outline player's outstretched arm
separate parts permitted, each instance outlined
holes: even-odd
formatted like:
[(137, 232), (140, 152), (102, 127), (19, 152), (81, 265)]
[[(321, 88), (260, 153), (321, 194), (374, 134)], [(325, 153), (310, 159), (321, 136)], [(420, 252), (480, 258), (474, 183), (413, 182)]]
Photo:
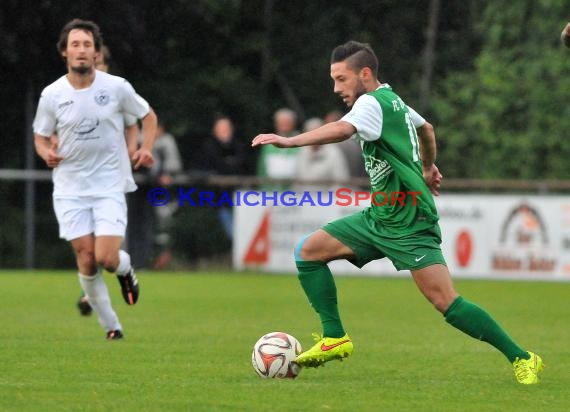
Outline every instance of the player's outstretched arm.
[(331, 143), (339, 142), (347, 139), (356, 132), (355, 127), (350, 123), (340, 120), (340, 121), (329, 123), (311, 131), (288, 138), (273, 134), (261, 134), (255, 137), (252, 142), (252, 147), (260, 145), (272, 144), (277, 147), (283, 148), (292, 147), (297, 147), (313, 145), (321, 145)]

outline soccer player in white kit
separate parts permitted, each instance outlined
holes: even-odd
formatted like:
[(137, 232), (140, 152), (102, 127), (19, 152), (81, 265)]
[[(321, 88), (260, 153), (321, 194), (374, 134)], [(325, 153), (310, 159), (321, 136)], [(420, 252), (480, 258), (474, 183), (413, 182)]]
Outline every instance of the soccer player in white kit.
[[(124, 118), (125, 136), (129, 158), (132, 157), (138, 146), (138, 139), (140, 131), (138, 125), (138, 119), (131, 115), (124, 113), (123, 118)], [(95, 62), (95, 69), (108, 73), (109, 71), (110, 51), (108, 47), (104, 45), (101, 45), (100, 52), (96, 55)], [(76, 304), (80, 314), (83, 316), (90, 316), (92, 312), (92, 308), (84, 291), (82, 289), (80, 297)], [(53, 135), (51, 139), (57, 139), (57, 135)]]
[[(101, 48), (102, 40), (99, 28), (94, 22), (75, 19), (64, 25), (57, 46), (68, 66), (68, 73), (44, 89), (40, 98), (33, 126), (37, 153), (53, 171), (53, 201), (61, 238), (69, 240), (76, 255), (80, 283), (110, 340), (123, 338), (123, 329), (111, 305), (109, 294), (100, 268), (116, 274), (121, 286), (123, 298), (131, 306), (138, 301), (139, 285), (130, 262), (130, 256), (120, 248), (126, 230), (127, 212), (125, 193), (136, 190), (124, 136), (123, 114), (129, 114), (142, 120), (144, 142), (132, 157), (135, 168), (152, 166), (154, 160), (152, 155), (157, 119), (153, 110), (125, 79), (95, 70), (95, 59)], [(50, 138), (55, 131), (59, 138), (51, 143)]]

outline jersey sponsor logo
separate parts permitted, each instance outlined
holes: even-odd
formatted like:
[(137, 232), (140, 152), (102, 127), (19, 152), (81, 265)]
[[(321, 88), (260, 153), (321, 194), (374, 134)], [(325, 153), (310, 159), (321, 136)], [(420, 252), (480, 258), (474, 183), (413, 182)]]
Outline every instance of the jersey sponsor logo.
[(375, 185), (393, 171), (390, 165), (386, 160), (378, 159), (370, 155), (364, 155), (365, 163), (365, 168), (370, 177), (371, 184)]
[(108, 104), (110, 100), (110, 98), (109, 93), (105, 90), (104, 89), (97, 91), (97, 92), (94, 97), (95, 102), (100, 106), (104, 106)]
[(85, 135), (90, 133), (96, 129), (98, 127), (99, 123), (99, 119), (97, 118), (83, 118), (74, 128), (74, 132), (79, 135)]
[(60, 109), (67, 106), (71, 105), (75, 102), (72, 100), (70, 100), (59, 104), (58, 107), (58, 109)]

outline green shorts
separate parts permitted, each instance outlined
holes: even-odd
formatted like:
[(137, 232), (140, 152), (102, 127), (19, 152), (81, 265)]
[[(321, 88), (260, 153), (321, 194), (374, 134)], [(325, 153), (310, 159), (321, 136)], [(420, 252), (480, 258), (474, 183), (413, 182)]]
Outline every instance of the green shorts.
[(417, 232), (398, 236), (384, 234), (379, 230), (380, 224), (370, 216), (368, 208), (364, 210), (326, 224), (322, 229), (347, 246), (351, 248), (356, 257), (349, 262), (360, 268), (371, 261), (388, 257), (397, 270), (418, 270), (434, 264), (440, 264), (447, 265), (441, 250), (441, 232), (438, 224), (436, 223), (426, 228), (419, 228)]

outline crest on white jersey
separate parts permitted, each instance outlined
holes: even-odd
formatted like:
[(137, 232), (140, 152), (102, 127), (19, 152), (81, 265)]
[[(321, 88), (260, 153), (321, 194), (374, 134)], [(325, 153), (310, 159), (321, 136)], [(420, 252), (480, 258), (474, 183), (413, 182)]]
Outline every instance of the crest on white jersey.
[(94, 99), (97, 104), (101, 106), (104, 106), (108, 104), (110, 100), (110, 98), (109, 94), (106, 90), (102, 89), (103, 90), (100, 90), (95, 94)]

